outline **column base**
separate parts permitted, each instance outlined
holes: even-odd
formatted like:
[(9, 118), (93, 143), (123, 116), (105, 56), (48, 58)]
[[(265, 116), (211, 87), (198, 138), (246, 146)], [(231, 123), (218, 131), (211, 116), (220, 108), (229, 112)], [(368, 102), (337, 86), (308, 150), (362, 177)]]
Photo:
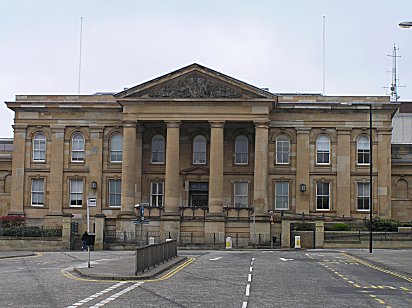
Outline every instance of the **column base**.
[(168, 212), (170, 213), (164, 213), (161, 218), (160, 225), (160, 232), (164, 234), (165, 238), (169, 238), (178, 239), (180, 236), (180, 215), (176, 213), (172, 213)]

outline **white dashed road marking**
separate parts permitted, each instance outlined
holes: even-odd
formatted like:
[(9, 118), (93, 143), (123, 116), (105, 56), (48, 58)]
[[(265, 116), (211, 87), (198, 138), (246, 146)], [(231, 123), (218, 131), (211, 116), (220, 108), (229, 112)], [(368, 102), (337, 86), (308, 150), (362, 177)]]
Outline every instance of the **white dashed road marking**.
[(123, 290), (116, 293), (102, 301), (89, 308), (96, 308), (101, 307), (110, 302), (114, 300), (128, 292), (143, 284), (143, 282), (140, 282), (136, 283)]

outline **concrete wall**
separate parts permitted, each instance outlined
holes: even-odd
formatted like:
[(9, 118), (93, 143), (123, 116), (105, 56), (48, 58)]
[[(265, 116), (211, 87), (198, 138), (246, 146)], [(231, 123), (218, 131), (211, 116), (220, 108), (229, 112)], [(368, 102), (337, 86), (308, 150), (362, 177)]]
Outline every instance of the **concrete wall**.
[(61, 239), (37, 240), (39, 239), (18, 239), (12, 238), (8, 239), (3, 237), (0, 241), (0, 251), (17, 251), (22, 250), (45, 251), (62, 251), (62, 243)]

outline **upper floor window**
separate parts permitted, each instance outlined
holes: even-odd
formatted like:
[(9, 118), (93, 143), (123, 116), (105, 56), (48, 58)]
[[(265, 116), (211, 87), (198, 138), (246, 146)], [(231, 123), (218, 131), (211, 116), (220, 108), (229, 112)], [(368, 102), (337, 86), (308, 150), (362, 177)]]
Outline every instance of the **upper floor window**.
[(290, 150), (290, 142), (288, 137), (284, 135), (282, 135), (276, 138), (276, 164), (289, 164)]
[(162, 207), (163, 205), (164, 186), (164, 182), (152, 182), (151, 185), (151, 200), (150, 205), (153, 206)]
[(368, 136), (362, 135), (357, 140), (357, 163), (360, 164), (370, 164), (370, 140)]
[(33, 141), (33, 161), (39, 161), (44, 162), (46, 159), (46, 138), (44, 134), (42, 133), (38, 133), (34, 136)]
[(110, 140), (110, 161), (113, 162), (122, 162), (122, 155), (123, 139), (121, 134), (119, 133), (117, 133), (113, 135)]
[(246, 136), (242, 135), (236, 137), (235, 142), (235, 164), (248, 164), (248, 140)]
[(234, 206), (237, 207), (244, 208), (248, 207), (248, 182), (235, 182), (234, 185)]
[(206, 139), (205, 137), (201, 135), (197, 135), (193, 140), (193, 164), (206, 164)]
[(151, 146), (151, 162), (154, 163), (162, 164), (164, 163), (165, 149), (165, 140), (163, 136), (161, 135), (156, 135), (152, 137)]
[(277, 181), (275, 183), (275, 209), (278, 210), (287, 210), (289, 207), (289, 182)]
[(73, 207), (81, 207), (83, 203), (83, 180), (73, 179), (74, 180), (70, 180), (70, 206)]
[(43, 177), (38, 179), (32, 179), (31, 184), (31, 205), (34, 206), (44, 206), (44, 181)]
[(319, 135), (316, 141), (316, 160), (317, 164), (329, 164), (330, 162), (330, 137), (326, 135)]
[(119, 179), (110, 179), (109, 182), (109, 207), (120, 207), (121, 205), (121, 180)]
[(357, 183), (357, 209), (360, 211), (369, 211), (370, 207), (370, 186), (369, 182), (364, 182), (360, 183)]
[(329, 210), (330, 208), (330, 184), (331, 183), (327, 182), (318, 181), (317, 183), (316, 181), (316, 209), (319, 210)]
[(85, 140), (82, 134), (80, 133), (76, 133), (72, 138), (72, 146), (71, 161), (74, 162), (82, 162), (84, 161), (85, 153)]

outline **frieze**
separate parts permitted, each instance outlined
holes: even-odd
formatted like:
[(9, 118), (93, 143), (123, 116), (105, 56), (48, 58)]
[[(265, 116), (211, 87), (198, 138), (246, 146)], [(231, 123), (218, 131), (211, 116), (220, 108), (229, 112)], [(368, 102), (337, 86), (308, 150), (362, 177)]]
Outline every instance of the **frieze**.
[(168, 83), (166, 86), (157, 88), (153, 90), (149, 93), (149, 97), (158, 98), (240, 98), (242, 93), (225, 85), (221, 83), (214, 82), (211, 80), (195, 74), (190, 76), (183, 78), (171, 83)]

